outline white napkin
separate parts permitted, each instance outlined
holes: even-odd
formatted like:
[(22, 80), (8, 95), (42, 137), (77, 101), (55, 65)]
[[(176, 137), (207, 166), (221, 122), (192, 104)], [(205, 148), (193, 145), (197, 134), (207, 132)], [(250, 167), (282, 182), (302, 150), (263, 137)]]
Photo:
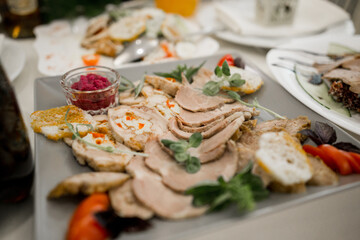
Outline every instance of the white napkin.
[(273, 38), (284, 37), (291, 37), (309, 35), (320, 32), (333, 25), (350, 19), (349, 14), (336, 5), (326, 0), (299, 0), (294, 21), (292, 25), (271, 26), (265, 26), (258, 24), (255, 20), (255, 0), (246, 0), (241, 1), (222, 1), (214, 4), (217, 18), (224, 24), (233, 31), (245, 36), (252, 36)]

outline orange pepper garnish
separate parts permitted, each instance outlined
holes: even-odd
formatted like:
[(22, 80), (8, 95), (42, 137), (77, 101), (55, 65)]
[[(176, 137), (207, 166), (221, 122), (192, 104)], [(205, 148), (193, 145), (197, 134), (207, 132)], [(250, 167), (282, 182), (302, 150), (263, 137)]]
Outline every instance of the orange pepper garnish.
[(136, 118), (133, 116), (126, 116), (126, 120), (132, 120)]
[(175, 55), (171, 52), (167, 43), (166, 42), (162, 42), (160, 45), (162, 49), (163, 49), (166, 54), (167, 59), (168, 58), (171, 57), (175, 57)]
[(166, 103), (169, 109), (170, 108), (171, 108), (175, 106), (174, 104), (170, 104), (170, 100), (168, 99), (166, 102)]
[(100, 139), (96, 139), (95, 143), (96, 141), (96, 144), (100, 145), (102, 142)]
[(121, 128), (123, 128), (121, 124), (119, 123), (117, 123), (117, 127), (118, 126)]
[(168, 80), (172, 82), (176, 82), (176, 79), (168, 77), (169, 78), (165, 78)]
[(145, 124), (141, 123), (138, 124), (140, 130), (141, 129), (143, 128)]
[(90, 133), (92, 134), (94, 138), (104, 138), (105, 136), (106, 135), (102, 133), (92, 132)]
[(100, 55), (98, 54), (85, 54), (87, 55), (83, 55), (82, 58), (83, 62), (85, 66), (90, 66), (97, 65), (100, 59)]

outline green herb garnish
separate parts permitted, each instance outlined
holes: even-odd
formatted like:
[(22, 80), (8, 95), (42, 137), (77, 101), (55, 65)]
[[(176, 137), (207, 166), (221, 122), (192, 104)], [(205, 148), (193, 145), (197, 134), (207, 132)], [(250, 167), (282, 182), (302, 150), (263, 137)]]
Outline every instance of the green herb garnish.
[(226, 60), (222, 63), (222, 67), (217, 66), (214, 71), (215, 74), (218, 79), (219, 77), (219, 81), (210, 81), (205, 84), (202, 90), (205, 95), (209, 96), (213, 96), (217, 95), (220, 91), (222, 86), (227, 82), (228, 82), (231, 87), (239, 87), (245, 84), (245, 80), (242, 79), (240, 74), (237, 73), (233, 74), (230, 73), (230, 69), (228, 64)]
[(161, 142), (163, 145), (173, 151), (174, 155), (175, 158), (177, 162), (185, 165), (185, 168), (188, 173), (195, 173), (199, 171), (201, 166), (200, 160), (196, 157), (192, 156), (187, 152), (189, 148), (196, 148), (201, 144), (202, 140), (203, 139), (201, 134), (199, 133), (195, 133), (190, 136), (190, 137), (188, 142), (184, 140), (174, 141), (166, 139), (162, 139)]
[(72, 133), (73, 134), (72, 138), (73, 140), (77, 139), (81, 142), (86, 144), (87, 145), (97, 148), (97, 149), (112, 153), (122, 153), (136, 155), (147, 157), (149, 155), (148, 154), (130, 151), (126, 151), (115, 148), (110, 146), (106, 147), (100, 146), (87, 141), (82, 138), (81, 137), (78, 128), (79, 125), (82, 125), (88, 127), (92, 132), (94, 128), (93, 127), (91, 124), (77, 124), (75, 128), (74, 127), (72, 124), (67, 121), (68, 114), (70, 110), (70, 108), (69, 107), (65, 115), (65, 123), (66, 125)]
[(182, 74), (183, 72), (185, 76), (189, 82), (190, 83), (192, 83), (192, 78), (205, 63), (205, 61), (195, 68), (193, 67), (189, 67), (188, 69), (187, 65), (178, 65), (176, 69), (169, 73), (165, 73), (157, 72), (154, 73), (155, 75), (167, 78), (173, 78), (178, 82), (182, 83)]
[(120, 82), (119, 91), (119, 92), (123, 92), (131, 89), (135, 94), (135, 98), (137, 98), (141, 92), (142, 88), (143, 90), (145, 80), (145, 76), (141, 79), (137, 86), (134, 85), (132, 81), (128, 80), (126, 77), (122, 76), (121, 77), (122, 81)]
[(268, 197), (269, 192), (264, 186), (262, 180), (258, 176), (251, 174), (252, 164), (249, 165), (227, 182), (220, 176), (217, 181), (209, 181), (198, 184), (186, 190), (185, 195), (193, 195), (193, 205), (197, 207), (204, 206), (209, 206), (208, 212), (224, 209), (232, 203), (236, 203), (239, 211), (248, 211), (254, 209), (255, 205), (255, 201), (258, 201)]

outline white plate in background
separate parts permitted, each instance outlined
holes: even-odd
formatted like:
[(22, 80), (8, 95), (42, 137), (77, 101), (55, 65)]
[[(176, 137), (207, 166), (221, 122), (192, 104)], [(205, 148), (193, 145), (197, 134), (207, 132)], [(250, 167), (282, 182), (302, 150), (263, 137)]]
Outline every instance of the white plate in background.
[[(338, 125), (348, 130), (357, 134), (360, 134), (360, 113), (356, 113), (352, 111), (352, 117), (345, 116), (334, 111), (326, 108), (318, 103), (307, 94), (298, 83), (293, 72), (286, 69), (273, 66), (273, 64), (278, 63), (285, 66), (292, 65), (287, 61), (281, 60), (278, 58), (285, 57), (304, 61), (307, 59), (313, 59), (313, 56), (295, 52), (273, 49), (268, 52), (266, 59), (268, 67), (269, 67), (272, 73), (280, 84), (292, 95), (305, 105), (324, 117)], [(316, 37), (294, 41), (290, 43), (278, 46), (278, 48), (295, 49), (300, 49), (323, 53), (327, 53), (328, 43), (333, 42), (338, 43), (360, 51), (360, 35), (353, 36), (334, 36), (330, 38), (328, 37)]]
[[(234, 43), (249, 46), (265, 48), (273, 48), (286, 43), (292, 40), (306, 38), (311, 36), (307, 36), (300, 37), (294, 38), (271, 38), (247, 36), (243, 36), (235, 33), (231, 31), (223, 31), (215, 34), (218, 38)], [(204, 27), (215, 26), (222, 26), (218, 19), (217, 21), (214, 5), (210, 2), (201, 5), (196, 14), (195, 18), (197, 22)], [(312, 36), (325, 36), (333, 35), (344, 36), (348, 35), (349, 36), (354, 35), (355, 31), (353, 21), (349, 20), (344, 22), (334, 25), (330, 27), (323, 32)], [(253, 11), (253, 5), (256, 0), (244, 0), (237, 2), (239, 14), (249, 11)], [(222, 4), (228, 4), (227, 1), (221, 1)]]
[(19, 75), (23, 69), (25, 64), (26, 58), (25, 52), (18, 42), (5, 38), (3, 44), (0, 56), (1, 61), (5, 71), (10, 81), (14, 81)]

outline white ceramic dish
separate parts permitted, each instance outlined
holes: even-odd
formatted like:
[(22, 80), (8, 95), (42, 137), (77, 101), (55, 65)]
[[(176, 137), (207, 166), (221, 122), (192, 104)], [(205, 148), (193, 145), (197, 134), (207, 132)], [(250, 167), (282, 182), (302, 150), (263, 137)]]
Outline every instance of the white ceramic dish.
[[(256, 47), (267, 48), (273, 48), (286, 43), (292, 40), (297, 39), (302, 39), (310, 36), (306, 36), (294, 38), (273, 38), (245, 36), (240, 35), (230, 31), (223, 31), (215, 34), (218, 38), (234, 43), (244, 45)], [(205, 3), (199, 8), (195, 18), (203, 27), (216, 26), (220, 25), (219, 20), (216, 19), (216, 14), (212, 3)], [(349, 36), (354, 35), (355, 31), (354, 25), (351, 20), (349, 20), (332, 26), (320, 33), (316, 34), (316, 36), (324, 36), (335, 35), (342, 36), (347, 35)], [(239, 14), (241, 14), (251, 10), (252, 12), (251, 4), (249, 4), (249, 0), (245, 1), (239, 1), (236, 6), (240, 8), (238, 10)], [(226, 4), (226, 0), (222, 3)]]
[[(278, 63), (285, 66), (291, 66), (292, 64), (287, 61), (281, 60), (278, 58), (284, 57), (296, 59), (303, 61), (313, 59), (313, 56), (294, 52), (272, 49), (267, 53), (267, 64), (275, 77), (282, 86), (291, 94), (301, 102), (314, 111), (338, 125), (348, 130), (357, 134), (360, 134), (360, 113), (352, 112), (352, 116), (350, 117), (340, 114), (321, 105), (310, 97), (301, 87), (297, 82), (294, 73), (286, 69), (273, 66), (273, 64)], [(360, 51), (360, 35), (351, 37), (343, 36), (329, 38), (323, 37), (316, 37), (293, 42), (277, 47), (279, 48), (308, 50), (313, 52), (326, 53), (328, 45), (331, 42), (340, 43), (344, 45)]]
[(5, 38), (3, 43), (2, 50), (0, 55), (1, 61), (7, 74), (10, 81), (14, 81), (19, 75), (23, 69), (25, 64), (26, 58), (26, 57), (25, 53), (20, 45), (16, 41), (8, 39)]

